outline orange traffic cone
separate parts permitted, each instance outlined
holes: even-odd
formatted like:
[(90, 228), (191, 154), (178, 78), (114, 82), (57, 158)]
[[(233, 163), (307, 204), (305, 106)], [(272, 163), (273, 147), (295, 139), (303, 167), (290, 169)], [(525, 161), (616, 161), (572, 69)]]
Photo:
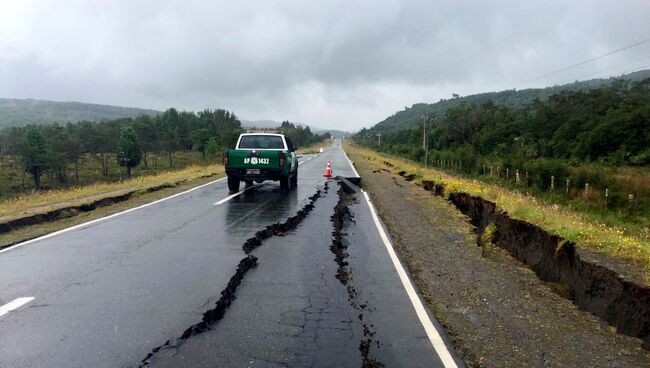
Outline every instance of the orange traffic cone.
[(324, 176), (325, 177), (330, 178), (332, 177), (331, 172), (331, 165), (329, 160), (327, 163), (327, 165), (326, 170)]

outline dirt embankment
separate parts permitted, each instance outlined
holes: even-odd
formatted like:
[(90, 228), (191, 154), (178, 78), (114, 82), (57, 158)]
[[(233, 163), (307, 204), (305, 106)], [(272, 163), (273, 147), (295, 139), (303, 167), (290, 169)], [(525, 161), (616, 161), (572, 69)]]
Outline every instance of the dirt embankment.
[[(645, 348), (650, 350), (650, 288), (625, 280), (614, 271), (600, 265), (584, 260), (575, 244), (547, 232), (534, 224), (512, 218), (506, 213), (498, 211), (495, 203), (464, 193), (451, 193), (448, 199), (462, 212), (470, 218), (472, 224), (477, 228), (478, 237), (482, 236), (487, 226), (493, 224), (495, 228), (490, 240), (494, 244), (506, 250), (516, 259), (531, 267), (542, 280), (560, 284), (564, 287), (563, 294), (581, 308), (609, 322), (618, 332), (643, 339)], [(438, 195), (444, 194), (444, 185), (425, 180), (422, 186)]]
[[(19, 214), (3, 216), (0, 219), (0, 234), (7, 233), (17, 229), (46, 222), (51, 222), (76, 216), (80, 213), (93, 211), (100, 208), (109, 206), (126, 201), (139, 194), (146, 193), (152, 193), (166, 189), (178, 187), (189, 180), (181, 180), (176, 182), (160, 184), (143, 189), (126, 189), (114, 191), (77, 199), (73, 201), (58, 203), (46, 206), (36, 207), (25, 211)], [(217, 174), (210, 174), (197, 177), (197, 179), (203, 179), (215, 176)], [(12, 243), (0, 246), (0, 249), (12, 245)]]
[[(571, 289), (563, 283), (569, 280), (539, 276), (533, 265), (551, 265), (547, 272), (558, 273), (553, 267), (565, 267), (565, 263), (596, 275), (601, 271), (589, 271), (576, 248), (525, 223), (499, 216), (489, 203), (456, 196), (458, 206), (431, 193), (444, 194), (444, 188), (437, 183), (425, 182), (421, 188), (406, 179), (415, 179), (404, 172), (401, 177), (391, 173), (392, 169), (381, 162), (361, 155), (353, 155), (352, 159), (363, 177), (364, 187), (372, 196), (379, 213), (393, 236), (396, 248), (428, 305), (447, 331), (455, 347), (468, 366), (487, 367), (650, 367), (650, 352), (644, 350), (640, 339), (616, 333), (607, 323), (568, 298)], [(601, 288), (605, 290), (611, 287), (595, 278), (591, 287), (576, 285), (574, 294), (595, 294)], [(531, 248), (525, 259), (501, 245), (505, 242), (518, 249)], [(477, 246), (477, 228), (484, 232), (482, 246)], [(556, 260), (550, 260), (544, 248), (553, 249)], [(631, 326), (644, 327), (636, 322), (626, 322)], [(463, 206), (467, 216), (462, 215), (458, 209)]]

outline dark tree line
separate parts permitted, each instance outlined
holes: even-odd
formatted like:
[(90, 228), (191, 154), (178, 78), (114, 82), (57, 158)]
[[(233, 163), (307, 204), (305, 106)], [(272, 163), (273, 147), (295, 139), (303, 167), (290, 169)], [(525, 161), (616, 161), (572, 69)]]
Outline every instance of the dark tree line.
[[(556, 159), (572, 164), (595, 162), (618, 165), (650, 165), (650, 78), (635, 83), (617, 82), (608, 86), (580, 91), (565, 91), (550, 97), (545, 101), (536, 100), (521, 107), (498, 105), (490, 101), (479, 104), (465, 103), (447, 110), (443, 116), (429, 116), (427, 138), (433, 156), (442, 152), (456, 152), (457, 159), (470, 162), (484, 156), (517, 160)], [(418, 160), (422, 159), (423, 130), (421, 125), (384, 133), (381, 138), (381, 148), (374, 129), (365, 129), (355, 135), (354, 139), (360, 143), (373, 146), (380, 150), (403, 155)]]
[(331, 138), (330, 132), (326, 132), (320, 135), (314, 134), (311, 130), (309, 126), (303, 126), (299, 124), (294, 124), (288, 121), (283, 121), (280, 127), (279, 126), (279, 131), (290, 139), (294, 146), (298, 147), (302, 147), (317, 143), (327, 139)]
[[(68, 169), (71, 165), (74, 169), (75, 182), (79, 182), (79, 161), (85, 156), (95, 157), (101, 165), (103, 177), (109, 177), (109, 161), (115, 158), (120, 166), (124, 167), (126, 176), (130, 176), (132, 168), (142, 164), (148, 170), (150, 154), (166, 155), (170, 169), (174, 166), (174, 153), (180, 151), (199, 151), (204, 158), (215, 158), (225, 149), (234, 147), (240, 133), (244, 131), (238, 118), (234, 113), (222, 109), (212, 110), (207, 109), (196, 113), (176, 110), (171, 108), (156, 116), (143, 115), (135, 118), (125, 118), (102, 122), (81, 121), (77, 123), (42, 125), (30, 125), (7, 128), (0, 132), (0, 154), (12, 155), (18, 158), (25, 172), (31, 175), (36, 189), (40, 189), (42, 176), (47, 173), (62, 185), (69, 184)], [(319, 135), (312, 133), (309, 127), (295, 124), (286, 121), (276, 129), (288, 136), (296, 146), (304, 146), (318, 142), (329, 137), (329, 133)]]
[(49, 172), (62, 184), (68, 184), (67, 169), (72, 164), (75, 169), (75, 175), (78, 182), (78, 161), (85, 155), (94, 156), (100, 161), (103, 175), (107, 177), (109, 160), (113, 157), (117, 157), (118, 162), (129, 176), (132, 168), (141, 163), (148, 168), (148, 154), (167, 154), (169, 167), (173, 167), (173, 154), (178, 151), (198, 151), (204, 156), (215, 156), (225, 148), (233, 147), (239, 134), (243, 131), (239, 120), (234, 113), (222, 109), (193, 112), (180, 112), (172, 108), (157, 116), (142, 115), (134, 119), (126, 118), (103, 122), (82, 121), (77, 123), (42, 125), (32, 125), (8, 128), (0, 131), (0, 153), (14, 155), (18, 157), (25, 171), (33, 177), (35, 188), (40, 188), (41, 178), (44, 173)]

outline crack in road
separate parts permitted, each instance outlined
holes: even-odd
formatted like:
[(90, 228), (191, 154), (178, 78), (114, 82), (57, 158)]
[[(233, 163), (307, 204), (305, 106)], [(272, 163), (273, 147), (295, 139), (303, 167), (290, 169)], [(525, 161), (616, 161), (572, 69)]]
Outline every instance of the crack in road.
[(308, 203), (302, 208), (295, 215), (280, 223), (275, 223), (255, 233), (254, 236), (246, 240), (242, 246), (243, 251), (247, 255), (239, 263), (235, 273), (231, 278), (225, 289), (221, 291), (221, 295), (213, 308), (205, 312), (203, 316), (202, 321), (186, 329), (181, 336), (173, 340), (168, 340), (163, 344), (154, 348), (140, 363), (138, 367), (145, 367), (150, 365), (154, 356), (162, 349), (177, 348), (186, 340), (193, 336), (210, 330), (213, 325), (222, 319), (228, 309), (236, 297), (236, 290), (241, 283), (246, 273), (257, 265), (258, 258), (250, 254), (255, 248), (262, 245), (263, 240), (276, 236), (285, 236), (289, 232), (297, 228), (298, 226), (314, 208), (316, 202), (323, 194), (328, 192), (328, 184), (326, 181), (323, 191), (317, 189), (315, 194), (309, 197)]
[(344, 238), (347, 234), (343, 232), (343, 227), (346, 222), (350, 222), (354, 223), (353, 215), (350, 213), (348, 205), (356, 202), (355, 197), (349, 192), (345, 184), (339, 182), (339, 187), (338, 191), (339, 199), (331, 217), (334, 229), (332, 242), (330, 249), (335, 256), (335, 262), (338, 264), (336, 277), (346, 289), (348, 296), (348, 300), (353, 308), (359, 312), (358, 317), (362, 324), (364, 338), (360, 342), (359, 347), (362, 357), (362, 367), (367, 368), (373, 368), (384, 367), (383, 363), (371, 357), (370, 352), (370, 347), (374, 342), (379, 349), (380, 342), (374, 338), (376, 330), (373, 324), (369, 324), (363, 321), (364, 315), (369, 306), (367, 301), (359, 302), (359, 293), (353, 285), (353, 276), (347, 260), (349, 256), (347, 249), (348, 245)]

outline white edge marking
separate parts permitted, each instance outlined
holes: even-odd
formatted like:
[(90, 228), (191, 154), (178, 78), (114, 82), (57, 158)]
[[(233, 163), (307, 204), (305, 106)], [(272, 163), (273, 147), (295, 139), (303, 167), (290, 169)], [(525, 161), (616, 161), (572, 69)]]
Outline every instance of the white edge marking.
[(341, 148), (347, 160), (354, 172), (356, 177), (360, 177), (360, 176), (357, 171), (352, 162), (347, 155), (347, 154), (344, 149), (343, 150), (341, 146)]
[(416, 292), (411, 282), (399, 260), (390, 241), (387, 236), (380, 222), (368, 195), (366, 191), (362, 191), (367, 202), (372, 216), (381, 238), (386, 248), (400, 279), (422, 325), (432, 345), (442, 362), (445, 368), (457, 368), (457, 365), (438, 331), (429, 317), (422, 302)]
[(248, 187), (247, 187), (244, 189), (228, 196), (219, 201), (214, 203), (214, 205), (220, 205), (227, 202), (236, 197), (242, 194), (246, 191), (259, 186), (263, 183), (259, 183), (252, 186)]
[(46, 235), (22, 242), (0, 250), (0, 254), (7, 252), (32, 243), (46, 239), (71, 231), (75, 230), (100, 222), (125, 214), (147, 207), (151, 206), (170, 199), (183, 195), (196, 190), (213, 184), (226, 179), (226, 177), (221, 178), (201, 185), (179, 193), (145, 204), (117, 213), (80, 224), (54, 232)]
[(19, 297), (21, 298), (17, 298), (10, 302), (2, 306), (0, 306), (0, 317), (10, 312), (15, 310), (28, 303), (35, 299), (34, 297)]

